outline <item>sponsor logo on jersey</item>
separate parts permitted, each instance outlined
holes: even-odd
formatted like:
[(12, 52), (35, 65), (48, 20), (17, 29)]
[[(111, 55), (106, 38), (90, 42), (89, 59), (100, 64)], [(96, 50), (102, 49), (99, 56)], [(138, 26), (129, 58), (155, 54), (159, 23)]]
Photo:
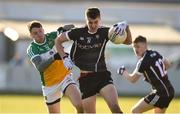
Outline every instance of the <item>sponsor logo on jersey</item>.
[(80, 37), (80, 40), (83, 41), (84, 39), (84, 37)]

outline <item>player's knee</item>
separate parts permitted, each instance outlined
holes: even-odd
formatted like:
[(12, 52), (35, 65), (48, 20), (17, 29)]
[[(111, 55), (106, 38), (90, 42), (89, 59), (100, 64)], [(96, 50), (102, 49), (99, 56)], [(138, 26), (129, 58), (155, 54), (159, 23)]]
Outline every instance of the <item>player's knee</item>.
[(82, 109), (83, 107), (81, 102), (77, 102), (79, 103), (75, 103), (74, 106), (76, 109)]
[(112, 104), (110, 107), (112, 112), (115, 113), (122, 113), (122, 112), (118, 104)]

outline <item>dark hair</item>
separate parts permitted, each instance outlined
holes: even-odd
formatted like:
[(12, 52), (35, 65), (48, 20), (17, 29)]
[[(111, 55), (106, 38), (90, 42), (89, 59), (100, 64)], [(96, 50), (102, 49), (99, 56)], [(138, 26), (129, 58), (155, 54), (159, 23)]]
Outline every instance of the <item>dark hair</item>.
[(100, 10), (98, 8), (94, 7), (90, 8), (88, 8), (85, 13), (86, 13), (86, 15), (88, 18), (95, 19), (98, 17), (100, 17)]
[(133, 42), (133, 43), (137, 43), (142, 42), (143, 43), (147, 43), (146, 37), (139, 35), (140, 36), (136, 37), (134, 41)]
[(29, 22), (27, 26), (28, 26), (29, 33), (30, 31), (31, 33), (32, 28), (36, 27), (37, 28), (41, 28), (42, 26), (42, 24), (38, 21), (34, 20), (30, 22)]

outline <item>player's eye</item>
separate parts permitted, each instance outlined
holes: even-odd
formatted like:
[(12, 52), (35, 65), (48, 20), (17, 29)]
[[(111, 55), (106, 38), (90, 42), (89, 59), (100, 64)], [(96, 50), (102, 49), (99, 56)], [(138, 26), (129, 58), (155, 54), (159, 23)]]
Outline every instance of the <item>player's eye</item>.
[(89, 21), (88, 23), (90, 24), (94, 24), (93, 23)]
[(37, 32), (33, 32), (33, 35), (37, 35)]
[(95, 21), (94, 24), (97, 24), (98, 22), (99, 21)]

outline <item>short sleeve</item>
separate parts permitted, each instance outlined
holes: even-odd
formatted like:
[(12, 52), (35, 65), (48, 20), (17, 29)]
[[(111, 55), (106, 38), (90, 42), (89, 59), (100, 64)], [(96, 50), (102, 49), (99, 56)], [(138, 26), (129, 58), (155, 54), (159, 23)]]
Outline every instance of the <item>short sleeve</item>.
[(32, 60), (34, 57), (39, 56), (38, 50), (37, 50), (34, 48), (33, 47), (31, 44), (27, 49), (27, 54), (30, 60)]
[(79, 33), (78, 29), (71, 29), (71, 30), (66, 32), (66, 35), (67, 39), (75, 41), (77, 38)]
[(51, 40), (55, 40), (57, 38), (58, 34), (58, 32), (56, 31), (48, 33), (47, 32), (46, 37), (49, 38)]

